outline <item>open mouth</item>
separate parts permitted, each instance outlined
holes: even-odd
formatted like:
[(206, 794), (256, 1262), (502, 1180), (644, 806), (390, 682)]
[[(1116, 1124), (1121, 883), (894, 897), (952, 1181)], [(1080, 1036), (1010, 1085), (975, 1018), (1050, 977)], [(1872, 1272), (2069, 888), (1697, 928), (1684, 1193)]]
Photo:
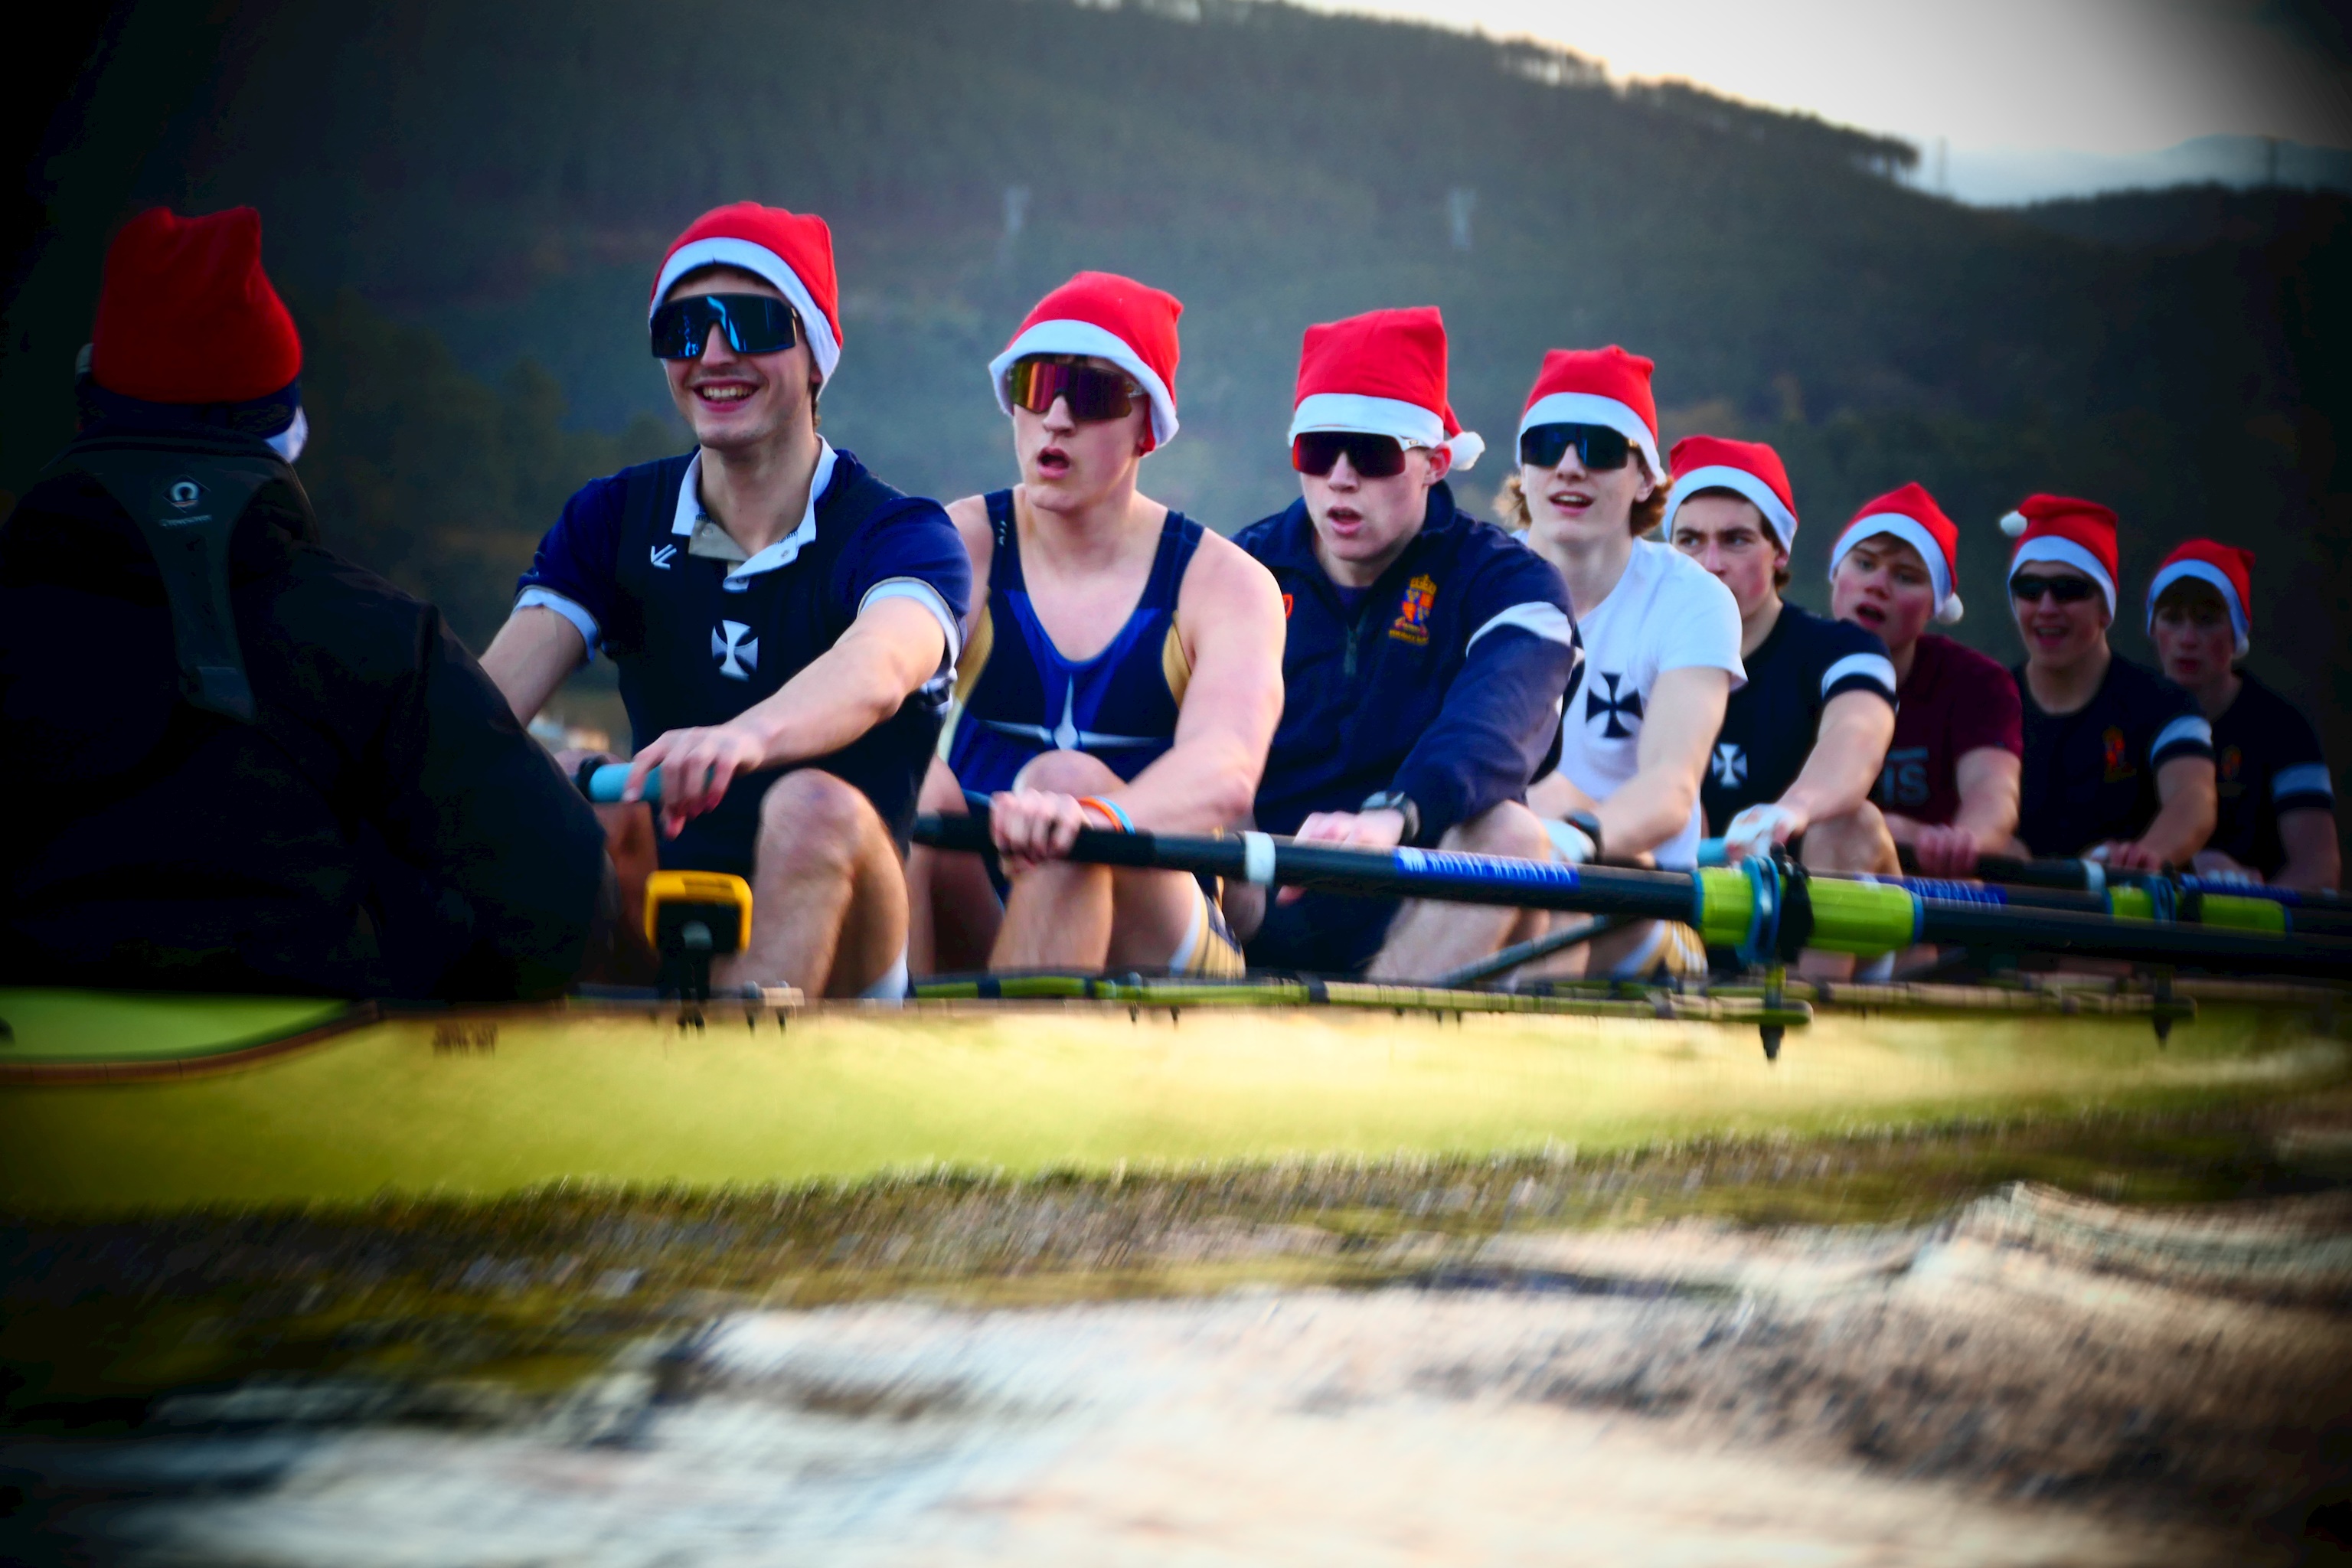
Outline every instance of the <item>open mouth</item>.
[(692, 389), (695, 396), (707, 406), (720, 407), (740, 404), (753, 395), (756, 388), (750, 384), (738, 381), (715, 381), (696, 384)]
[(1353, 532), (1362, 522), (1362, 516), (1355, 508), (1345, 506), (1335, 506), (1326, 512), (1326, 522), (1333, 529), (1343, 533)]
[(1590, 493), (1573, 489), (1547, 492), (1547, 499), (1550, 505), (1559, 511), (1570, 515), (1580, 515), (1594, 504), (1595, 497)]
[(1888, 619), (1885, 612), (1878, 606), (1867, 604), (1855, 605), (1851, 612), (1853, 621), (1867, 627), (1874, 629), (1884, 626)]
[(1055, 478), (1064, 476), (1069, 471), (1071, 465), (1067, 455), (1056, 447), (1049, 447), (1040, 450), (1034, 459), (1035, 468), (1041, 477)]

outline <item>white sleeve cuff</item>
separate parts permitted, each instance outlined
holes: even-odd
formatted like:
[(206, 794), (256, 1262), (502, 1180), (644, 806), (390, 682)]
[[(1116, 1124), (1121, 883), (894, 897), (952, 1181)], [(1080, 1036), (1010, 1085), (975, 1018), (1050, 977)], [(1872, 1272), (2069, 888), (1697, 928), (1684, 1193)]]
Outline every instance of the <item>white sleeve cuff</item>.
[(1488, 633), (1507, 627), (1523, 630), (1543, 640), (1571, 647), (1579, 645), (1575, 626), (1567, 615), (1552, 605), (1537, 600), (1513, 605), (1497, 613), (1473, 633), (1465, 647), (1472, 646)]
[(890, 598), (907, 598), (928, 609), (940, 626), (945, 638), (945, 651), (940, 671), (952, 670), (960, 657), (961, 646), (960, 625), (941, 595), (930, 584), (914, 577), (895, 577), (881, 582), (869, 590), (859, 604), (859, 614), (877, 603)]
[(579, 631), (585, 645), (586, 652), (584, 661), (593, 660), (599, 647), (600, 628), (593, 616), (574, 601), (546, 588), (535, 586), (524, 590), (518, 597), (514, 608), (518, 610), (532, 607), (544, 608), (558, 614)]
[(2199, 715), (2183, 715), (2174, 719), (2160, 731), (2150, 748), (2151, 762), (2156, 765), (2168, 759), (2165, 754), (2177, 749), (2191, 755), (2210, 756), (2211, 752), (2211, 730), (2208, 721)]
[(2329, 769), (2323, 762), (2289, 766), (2279, 770), (2273, 778), (2272, 794), (2275, 802), (2297, 796), (2325, 797), (2333, 803), (2332, 781)]
[(1886, 656), (1872, 653), (1855, 653), (1838, 659), (1824, 671), (1822, 682), (1822, 693), (1825, 699), (1843, 682), (1851, 681), (1874, 689), (1891, 702), (1895, 700), (1898, 683), (1894, 667)]

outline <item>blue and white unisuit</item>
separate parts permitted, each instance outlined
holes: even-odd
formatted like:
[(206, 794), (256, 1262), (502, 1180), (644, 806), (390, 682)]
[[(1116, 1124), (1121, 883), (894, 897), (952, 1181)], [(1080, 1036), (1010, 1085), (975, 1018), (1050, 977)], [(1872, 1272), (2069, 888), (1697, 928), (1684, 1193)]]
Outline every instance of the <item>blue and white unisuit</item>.
[(663, 866), (751, 874), (761, 799), (775, 778), (797, 767), (821, 768), (858, 788), (904, 846), (921, 779), (936, 742), (971, 587), (969, 558), (952, 524), (936, 500), (905, 496), (872, 477), (851, 454), (822, 443), (807, 509), (794, 531), (751, 556), (699, 503), (699, 450), (592, 481), (572, 497), (520, 581), (517, 608), (540, 605), (562, 614), (615, 661), (636, 749), (671, 730), (722, 724), (770, 696), (835, 644), (868, 605), (902, 595), (929, 610), (947, 635), (940, 674), (862, 737), (831, 754), (738, 778), (721, 803), (659, 847)]
[(1066, 659), (1037, 618), (1024, 577), (1009, 489), (985, 497), (994, 539), (987, 595), (956, 677), (960, 711), (948, 744), (947, 762), (963, 790), (987, 795), (1010, 788), (1021, 767), (1048, 750), (1078, 751), (1093, 756), (1129, 781), (1171, 748), (1191, 668), (1174, 622), (1182, 579), (1204, 530), (1172, 509), (1167, 513), (1149, 577), (1132, 613), (1108, 645), (1084, 662)]

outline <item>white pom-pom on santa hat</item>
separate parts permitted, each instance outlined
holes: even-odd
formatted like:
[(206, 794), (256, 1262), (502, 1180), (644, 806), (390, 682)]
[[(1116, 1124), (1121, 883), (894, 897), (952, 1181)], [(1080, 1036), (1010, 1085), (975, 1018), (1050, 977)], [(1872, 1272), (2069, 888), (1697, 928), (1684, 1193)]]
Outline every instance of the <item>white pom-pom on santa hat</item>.
[(2004, 534), (2013, 539), (2021, 536), (2030, 524), (2029, 520), (2021, 511), (2011, 510), (2000, 518), (1999, 525)]

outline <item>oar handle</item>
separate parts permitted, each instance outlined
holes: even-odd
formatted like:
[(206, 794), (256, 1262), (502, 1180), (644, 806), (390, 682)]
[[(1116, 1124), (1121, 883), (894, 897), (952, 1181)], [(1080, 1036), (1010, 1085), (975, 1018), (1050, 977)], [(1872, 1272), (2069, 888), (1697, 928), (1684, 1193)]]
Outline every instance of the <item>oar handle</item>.
[[(2352, 912), (2352, 901), (2336, 893), (2303, 891), (2196, 874), (2152, 873), (2116, 869), (2090, 859), (2027, 858), (1980, 855), (1971, 874), (1975, 879), (2005, 885), (2074, 892), (2099, 892), (2113, 887), (2143, 887), (2154, 880), (2168, 880), (2187, 890), (2329, 910)], [(1916, 854), (1910, 845), (1899, 845), (1896, 849), (1905, 872), (1917, 872)]]
[[(606, 763), (586, 769), (578, 782), (585, 797), (593, 804), (619, 804), (623, 798), (623, 791), (632, 765), (625, 763)], [(640, 798), (646, 803), (658, 805), (661, 795), (661, 770), (657, 765), (650, 770), (643, 783)]]

